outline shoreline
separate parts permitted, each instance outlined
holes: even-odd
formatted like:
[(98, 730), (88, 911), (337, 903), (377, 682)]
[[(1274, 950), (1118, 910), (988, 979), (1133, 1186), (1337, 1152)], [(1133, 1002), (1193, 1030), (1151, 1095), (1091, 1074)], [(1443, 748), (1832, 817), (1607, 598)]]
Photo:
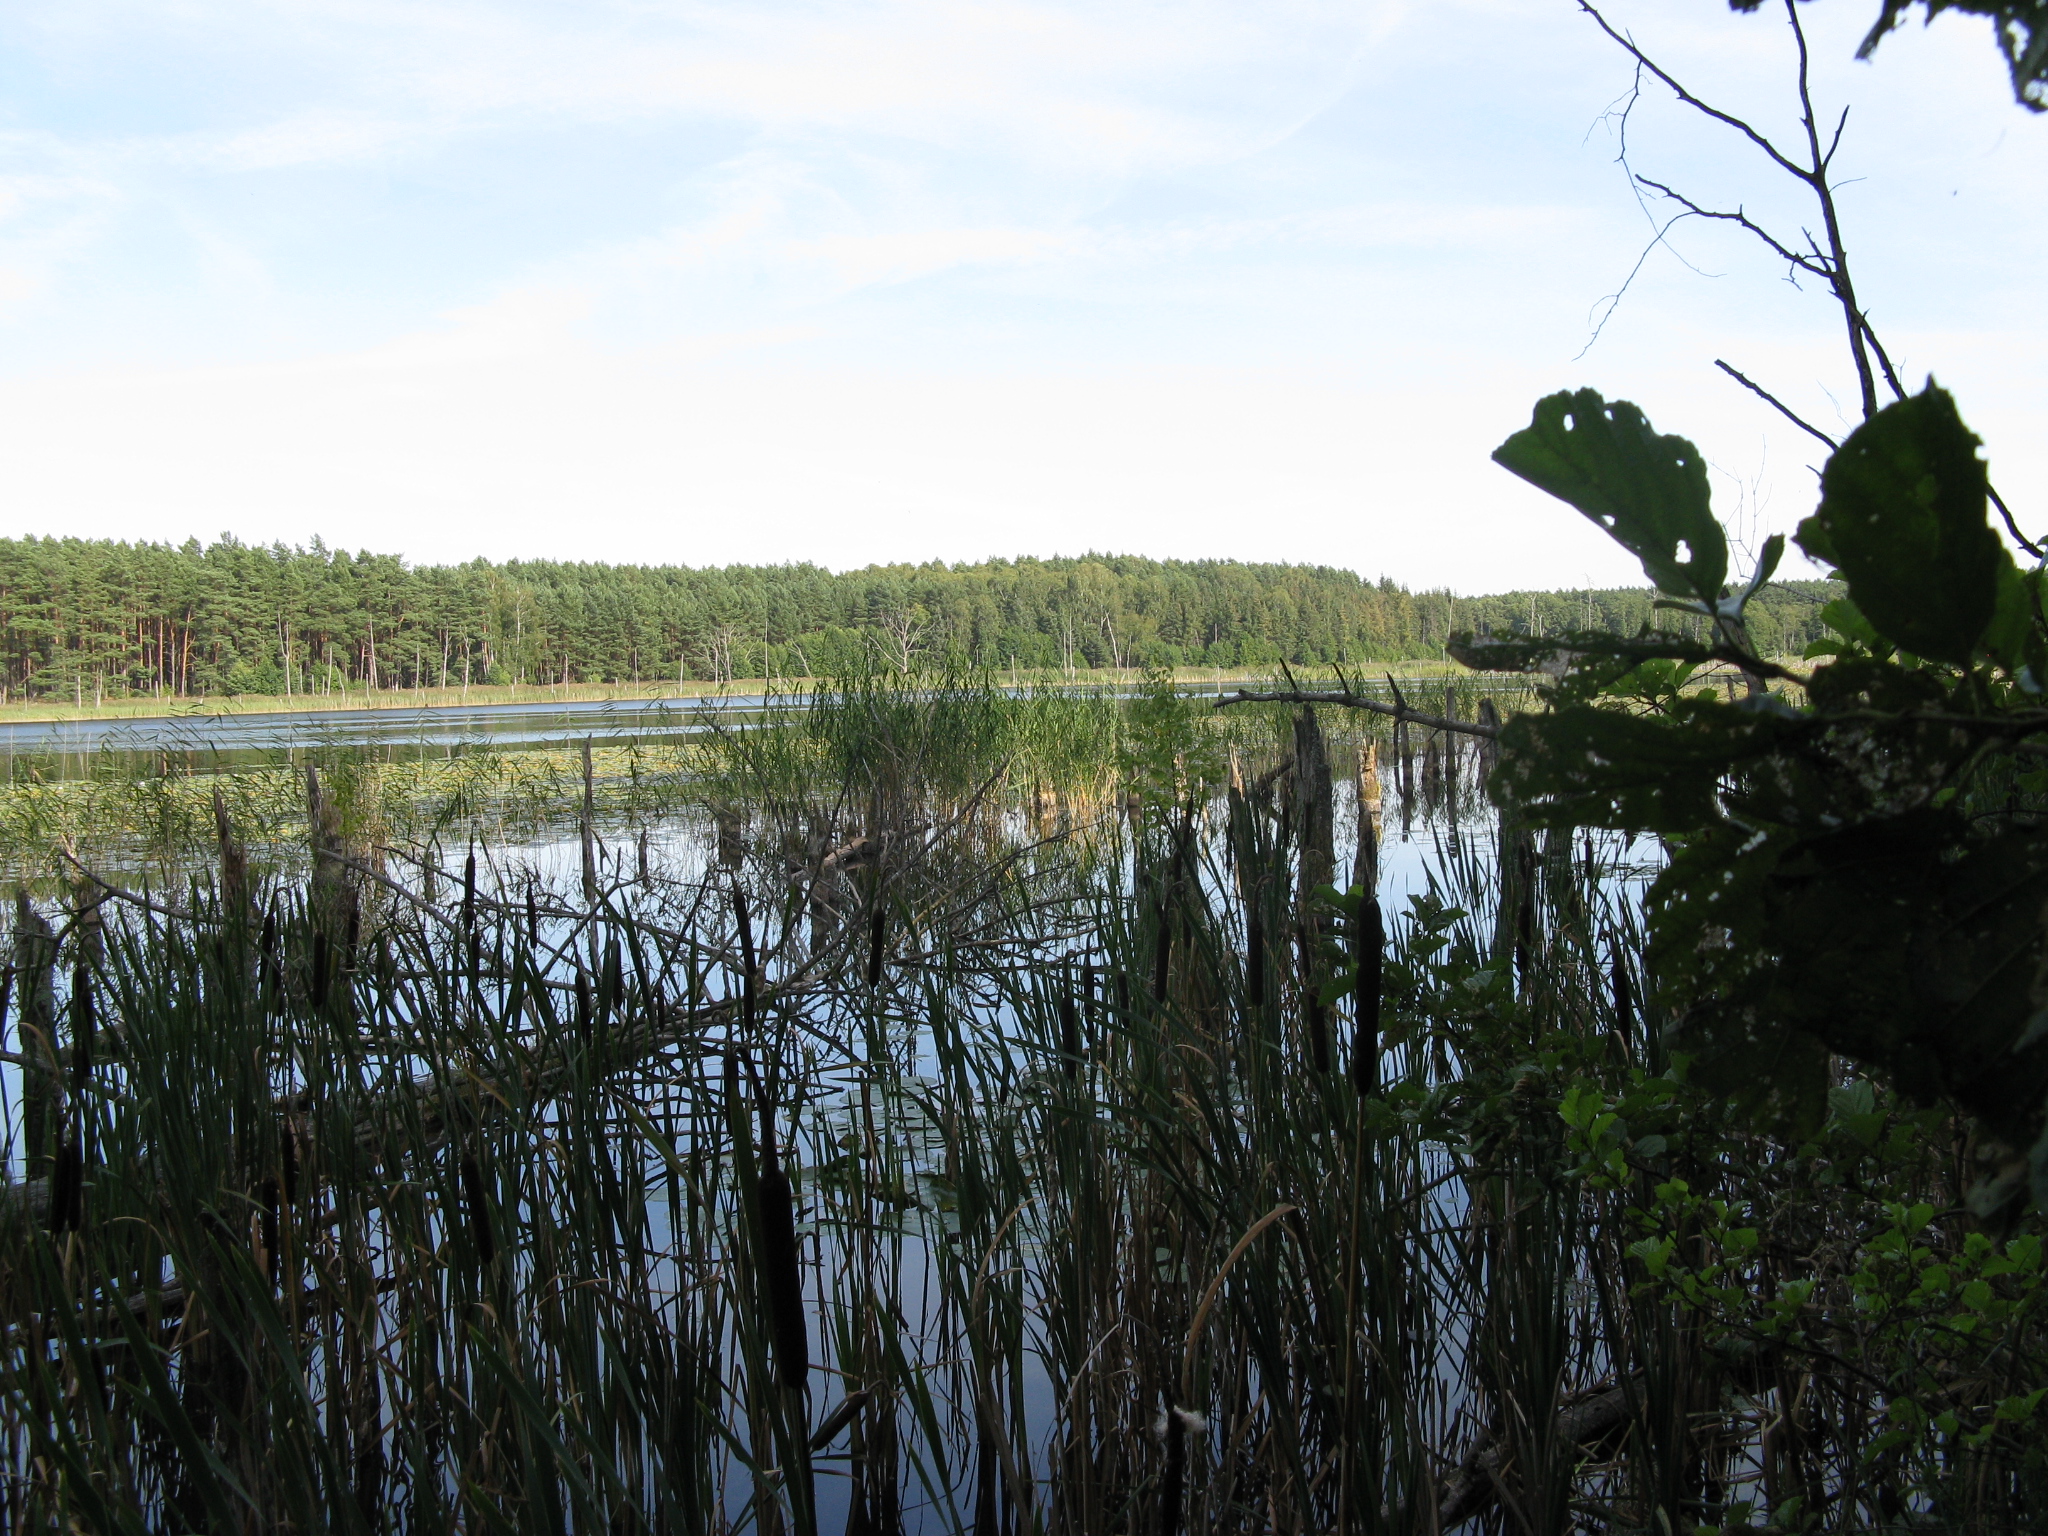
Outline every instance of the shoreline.
[[(48, 701), (0, 704), (0, 725), (112, 720), (165, 721), (272, 715), (367, 712), (415, 713), (521, 705), (672, 701), (683, 706), (709, 700), (808, 691), (819, 679), (779, 677), (653, 684), (475, 685), (469, 688), (387, 689), (304, 695), (220, 695), (184, 699), (126, 698), (86, 706)], [(1101, 685), (1126, 685), (1145, 676), (1143, 668), (1104, 669), (1073, 674), (995, 672), (1017, 684), (1058, 684), (1078, 689)], [(1222, 686), (1272, 683), (1274, 666), (1234, 668), (1175, 668), (1175, 683), (1208, 683)], [(1357, 669), (1368, 679), (1392, 665), (1400, 667), (1402, 679), (1469, 673), (1455, 663), (1416, 659)], [(1302, 680), (1326, 681), (1327, 666), (1306, 666), (1295, 670)]]

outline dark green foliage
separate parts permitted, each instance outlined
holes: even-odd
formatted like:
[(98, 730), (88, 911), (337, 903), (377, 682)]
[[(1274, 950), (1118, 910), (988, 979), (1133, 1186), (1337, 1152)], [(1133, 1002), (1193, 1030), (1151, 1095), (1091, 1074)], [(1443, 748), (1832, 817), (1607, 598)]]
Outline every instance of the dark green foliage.
[[(2037, 599), (2038, 574), (2021, 575), (1990, 524), (1986, 471), (1949, 395), (1931, 386), (1872, 415), (1827, 462), (1819, 510), (1799, 527), (1802, 547), (1846, 576), (1850, 594), (1822, 609), (1836, 636), (1808, 651), (1822, 663), (1803, 677), (1769, 667), (1746, 648), (1743, 596), (1705, 588), (1695, 595), (1716, 629), (1716, 655), (1751, 672), (1752, 686), (1739, 700), (1691, 677), (1698, 656), (1645, 640), (1667, 656), (1635, 663), (1622, 645), (1548, 646), (1563, 665), (1551, 713), (1523, 713), (1506, 726), (1492, 793), (1527, 824), (1656, 832), (1671, 840), (1674, 853), (1650, 895), (1656, 999), (1704, 1081), (1785, 1127), (1809, 1131), (1822, 1117), (1831, 1056), (1854, 1060), (1918, 1102), (1946, 1101), (1974, 1119), (1989, 1147), (2031, 1148), (2035, 1195), (2048, 1201), (2048, 1055), (2035, 1022), (2044, 980), (2043, 908), (2048, 904), (2048, 832), (2033, 809), (2046, 785), (2029, 752), (2048, 724), (2037, 681), (2048, 633)], [(1664, 483), (1676, 510), (1610, 524), (1631, 548), (1705, 514), (1689, 484)], [(1591, 495), (1579, 479), (1552, 472), (1548, 485), (1583, 509)], [(1663, 449), (1637, 432), (1615, 454), (1661, 461)], [(1990, 1209), (2013, 1193), (2009, 1172), (1977, 1196)], [(1531, 458), (1522, 433), (1502, 453), (1522, 473)], [(1510, 649), (1472, 641), (1455, 649), (1471, 659)], [(1617, 404), (1612, 421), (1640, 420)]]
[(1516, 716), (1502, 730), (1503, 758), (1492, 779), (1496, 794), (1536, 823), (1559, 826), (1591, 826), (1675, 833), (1695, 828), (1715, 818), (1725, 777), (1732, 764), (1762, 756), (1784, 741), (1796, 727), (1777, 715), (1764, 712), (1730, 713), (1725, 706), (1689, 698), (1670, 716), (1656, 717), (1578, 703), (1552, 713)]
[(1925, 809), (1801, 838), (1769, 840), (1746, 856), (1729, 847), (1734, 827), (1704, 835), (1679, 853), (1663, 883), (1651, 959), (1670, 996), (1690, 996), (1674, 1041), (1699, 1048), (1708, 1079), (1731, 1092), (1775, 1094), (1790, 1117), (1810, 1130), (1822, 1114), (1827, 1053), (1884, 1065), (1905, 1090), (1926, 1102), (1948, 1096), (2008, 1140), (2028, 1135), (2048, 1087), (2048, 1049), (2018, 1045), (2032, 1015), (2041, 957), (2041, 914), (2048, 901), (2048, 835), (2029, 828), (1976, 837), (1951, 811)]
[[(1927, 22), (1947, 10), (1986, 17), (1992, 21), (1996, 43), (2007, 64), (2016, 101), (2036, 111), (2048, 110), (2048, 0), (1921, 0)], [(1879, 16), (1858, 50), (1858, 58), (1869, 58), (1886, 35), (1904, 23), (1916, 0), (1881, 0)], [(1763, 0), (1731, 0), (1731, 7), (1739, 11), (1755, 11)]]

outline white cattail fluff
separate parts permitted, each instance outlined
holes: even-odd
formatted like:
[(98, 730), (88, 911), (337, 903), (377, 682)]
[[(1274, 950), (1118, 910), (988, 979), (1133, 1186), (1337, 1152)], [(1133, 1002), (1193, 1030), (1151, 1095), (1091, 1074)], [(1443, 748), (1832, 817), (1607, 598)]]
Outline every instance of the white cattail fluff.
[(1159, 1412), (1154, 1418), (1151, 1425), (1151, 1434), (1157, 1440), (1164, 1441), (1169, 1425), (1169, 1415), (1178, 1422), (1183, 1431), (1189, 1433), (1206, 1433), (1209, 1426), (1205, 1416), (1194, 1410), (1176, 1408)]

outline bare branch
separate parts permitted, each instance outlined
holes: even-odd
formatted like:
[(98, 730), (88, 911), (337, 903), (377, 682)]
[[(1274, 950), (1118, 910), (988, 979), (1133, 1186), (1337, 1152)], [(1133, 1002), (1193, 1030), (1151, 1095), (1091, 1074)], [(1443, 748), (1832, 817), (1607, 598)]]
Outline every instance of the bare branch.
[(1580, 0), (1580, 6), (1610, 38), (1675, 94), (1680, 101), (1743, 134), (1783, 170), (1803, 181), (1811, 183), (1815, 174), (1787, 157), (1767, 138), (1743, 120), (1709, 105), (1696, 97), (1640, 50), (1631, 38), (1616, 30), (1588, 0)]
[(1715, 366), (1773, 406), (1791, 422), (1824, 443), (1832, 450), (1838, 449), (1840, 445), (1835, 439), (1800, 417), (1775, 396), (1723, 360), (1716, 359)]
[(1785, 0), (1786, 14), (1796, 40), (1798, 52), (1798, 82), (1802, 126), (1806, 134), (1813, 171), (1804, 177), (1820, 204), (1826, 228), (1831, 258), (1831, 285), (1844, 312), (1852, 358), (1858, 376), (1865, 419), (1875, 415), (1878, 408), (1874, 374), (1864, 340), (1867, 325), (1856, 300), (1832, 189), (1825, 170), (1833, 151), (1822, 154), (1810, 87), (1810, 58), (1796, 0)]
[(1637, 176), (1637, 180), (1687, 209), (1690, 214), (1710, 219), (1735, 223), (1758, 238), (1789, 264), (1812, 275), (1832, 283), (1834, 278), (1828, 259), (1816, 246), (1814, 255), (1804, 255), (1792, 249), (1748, 217), (1742, 207), (1733, 212), (1708, 209), (1668, 186), (1647, 177)]
[(2014, 517), (1998, 492), (1987, 482), (1987, 494), (2000, 515), (2012, 537), (2025, 551), (2037, 560), (2045, 558), (2043, 549), (2021, 533)]
[(1300, 690), (1257, 692), (1242, 690), (1217, 698), (1214, 708), (1223, 708), (1237, 704), (1261, 702), (1278, 703), (1326, 704), (1366, 711), (1428, 728), (1491, 739), (1499, 735), (1496, 728), (1473, 722), (1458, 721), (1423, 713), (1407, 705), (1396, 688), (1398, 703), (1390, 704), (1363, 696), (1348, 687), (1339, 692), (1311, 692)]
[(85, 865), (68, 849), (60, 848), (57, 856), (72, 865), (83, 879), (100, 888), (106, 894), (102, 899), (115, 899), (159, 915), (181, 921), (204, 921), (199, 915), (181, 908), (164, 905), (145, 896), (107, 882)]
[(1846, 125), (1847, 118), (1850, 110), (1848, 106), (1843, 107), (1827, 151), (1820, 161), (1820, 166), (1823, 172), (1829, 167), (1839, 147)]
[(1647, 71), (1670, 89), (1681, 103), (1738, 132), (1767, 155), (1774, 165), (1806, 186), (1815, 197), (1823, 219), (1825, 241), (1807, 233), (1809, 251), (1802, 254), (1769, 233), (1739, 209), (1733, 213), (1709, 209), (1646, 177), (1634, 178), (1700, 216), (1735, 223), (1757, 237), (1794, 270), (1826, 280), (1841, 310), (1866, 420), (1878, 410), (1874, 352), (1889, 384), (1902, 399), (1905, 393), (1857, 301), (1829, 171), (1846, 133), (1847, 108), (1840, 115), (1824, 148), (1812, 96), (1810, 54), (1795, 0), (1785, 0), (1786, 16), (1797, 44), (1797, 89), (1807, 162), (1796, 161), (1751, 124), (1696, 97), (1645, 53), (1630, 37), (1613, 26), (1589, 0), (1579, 0), (1580, 9), (1635, 61), (1639, 71)]
[(1876, 355), (1883, 374), (1896, 399), (1902, 400), (1907, 397), (1907, 393), (1885, 349), (1866, 315), (1860, 315), (1864, 334), (1871, 348)]

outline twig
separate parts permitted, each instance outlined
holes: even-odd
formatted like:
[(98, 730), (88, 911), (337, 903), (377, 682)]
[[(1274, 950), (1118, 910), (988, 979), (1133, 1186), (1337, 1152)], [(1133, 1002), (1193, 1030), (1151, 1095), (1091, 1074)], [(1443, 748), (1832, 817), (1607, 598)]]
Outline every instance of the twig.
[(1580, 8), (1615, 42), (1631, 55), (1637, 63), (1673, 91), (1680, 101), (1738, 131), (1748, 138), (1782, 169), (1802, 180), (1810, 180), (1809, 173), (1782, 153), (1771, 141), (1745, 122), (1696, 98), (1675, 79), (1641, 51), (1631, 38), (1616, 30), (1588, 0), (1580, 0)]
[(1839, 450), (1840, 444), (1832, 437), (1804, 420), (1774, 395), (1723, 360), (1716, 359), (1715, 366), (1770, 404), (1795, 425), (1823, 442), (1832, 450)]
[(1786, 17), (1795, 37), (1798, 51), (1797, 81), (1802, 110), (1801, 121), (1808, 141), (1812, 170), (1805, 178), (1819, 202), (1828, 237), (1831, 256), (1831, 283), (1847, 322), (1849, 343), (1860, 386), (1865, 419), (1875, 415), (1878, 408), (1875, 381), (1865, 339), (1870, 327), (1856, 299), (1847, 263), (1846, 252), (1827, 171), (1833, 148), (1823, 155), (1811, 96), (1809, 52), (1796, 0), (1785, 0)]
[[(1832, 450), (1839, 450), (1840, 444), (1837, 440), (1800, 417), (1774, 395), (1723, 360), (1716, 359), (1715, 366), (1770, 404), (1795, 425), (1824, 443)], [(2048, 557), (2048, 552), (2023, 534), (2009, 508), (1995, 488), (1987, 483), (1987, 494), (2015, 542), (2037, 561)], [(1888, 358), (1874, 334), (1866, 331), (1870, 343), (1876, 350), (1887, 379), (1900, 397), (1905, 398)]]
[(2044, 550), (2021, 533), (2012, 514), (2000, 495), (1987, 481), (1987, 495), (1999, 513), (2010, 534), (2023, 549), (2037, 560), (2044, 559)]
[(87, 867), (70, 850), (59, 848), (58, 856), (73, 866), (81, 876), (111, 897), (163, 916), (183, 921), (218, 921), (193, 912), (160, 904), (147, 897), (109, 883)]
[(1584, 348), (1575, 356), (1574, 361), (1581, 359), (1597, 344), (1605, 328), (1653, 252), (1662, 245), (1688, 266), (1693, 266), (1668, 240), (1669, 231), (1685, 218), (1695, 216), (1692, 209), (1672, 217), (1660, 227), (1655, 227), (1655, 232), (1640, 254), (1630, 272), (1616, 291), (1599, 301), (1607, 307), (1600, 315)]
[(1790, 265), (1815, 277), (1832, 282), (1833, 274), (1826, 256), (1806, 255), (1793, 250), (1748, 216), (1741, 206), (1731, 212), (1704, 207), (1673, 188), (1646, 176), (1637, 175), (1636, 180), (1685, 208), (1690, 215), (1734, 223), (1755, 236)]
[(1904, 397), (1895, 373), (1855, 295), (1829, 173), (1847, 122), (1844, 112), (1824, 149), (1812, 97), (1808, 47), (1795, 0), (1785, 0), (1786, 17), (1795, 37), (1798, 59), (1796, 83), (1800, 105), (1800, 126), (1806, 142), (1807, 163), (1796, 161), (1749, 123), (1698, 98), (1645, 54), (1632, 38), (1612, 25), (1589, 0), (1579, 0), (1581, 10), (1642, 68), (1671, 90), (1681, 103), (1738, 132), (1763, 152), (1775, 166), (1804, 185), (1816, 199), (1826, 234), (1825, 246), (1808, 234), (1808, 252), (1797, 251), (1764, 229), (1739, 208), (1734, 212), (1708, 209), (1663, 184), (1639, 176), (1635, 179), (1700, 216), (1735, 223), (1756, 237), (1794, 269), (1825, 280), (1842, 311), (1866, 420), (1877, 412), (1876, 372), (1871, 361), (1872, 349), (1878, 354), (1887, 382)]

